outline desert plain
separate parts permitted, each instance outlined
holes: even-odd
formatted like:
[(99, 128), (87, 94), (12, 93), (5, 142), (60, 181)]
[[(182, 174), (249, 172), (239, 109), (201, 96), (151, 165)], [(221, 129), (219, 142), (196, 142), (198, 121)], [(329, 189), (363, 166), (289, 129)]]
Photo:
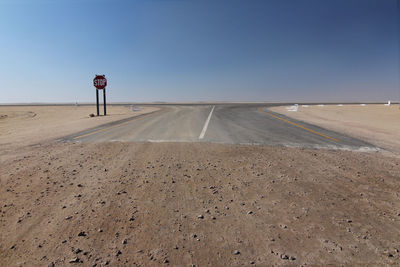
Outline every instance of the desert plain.
[(34, 106), (0, 107), (0, 266), (253, 266), (392, 265), (400, 265), (400, 165), (398, 139), (399, 112), (397, 106), (327, 106), (321, 107), (315, 106), (288, 113), (284, 107), (273, 108), (276, 112), (362, 138), (380, 147), (378, 151), (365, 152), (278, 146), (223, 144), (192, 142), (98, 142), (92, 143), (59, 141), (63, 136), (121, 119), (158, 111), (158, 107), (141, 107), (137, 114), (128, 107), (116, 106), (109, 109), (110, 116), (89, 118), (88, 114), (96, 112), (93, 106), (38, 107)]

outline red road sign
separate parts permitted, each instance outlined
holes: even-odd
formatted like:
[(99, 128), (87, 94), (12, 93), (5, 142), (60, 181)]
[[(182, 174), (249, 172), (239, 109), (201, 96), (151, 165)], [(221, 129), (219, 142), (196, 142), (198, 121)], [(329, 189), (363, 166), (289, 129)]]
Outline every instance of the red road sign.
[(93, 81), (94, 86), (98, 89), (104, 89), (107, 85), (107, 78), (106, 80), (105, 75), (96, 75)]

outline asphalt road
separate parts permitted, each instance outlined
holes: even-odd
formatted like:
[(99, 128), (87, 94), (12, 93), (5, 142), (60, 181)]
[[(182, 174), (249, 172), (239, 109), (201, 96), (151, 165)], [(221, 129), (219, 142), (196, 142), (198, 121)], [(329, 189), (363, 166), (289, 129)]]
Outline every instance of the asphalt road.
[(347, 148), (351, 149), (368, 148), (373, 148), (374, 146), (366, 142), (345, 135), (292, 119), (280, 114), (269, 111), (266, 106), (237, 104), (235, 105), (194, 105), (160, 106), (161, 110), (153, 113), (116, 122), (75, 134), (66, 138), (66, 140), (84, 142), (120, 141), (137, 142), (149, 141), (154, 142), (209, 142), (239, 144), (253, 144), (307, 147)]

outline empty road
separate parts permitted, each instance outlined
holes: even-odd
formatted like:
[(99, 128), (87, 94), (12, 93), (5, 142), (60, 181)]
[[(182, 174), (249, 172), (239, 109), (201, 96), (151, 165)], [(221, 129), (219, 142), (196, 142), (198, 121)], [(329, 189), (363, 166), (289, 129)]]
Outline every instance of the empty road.
[(160, 110), (153, 113), (116, 122), (68, 136), (64, 140), (84, 142), (119, 141), (130, 142), (141, 142), (145, 141), (156, 142), (209, 142), (239, 144), (251, 144), (274, 145), (304, 147), (349, 148), (347, 149), (373, 148), (372, 144), (338, 133), (286, 117), (286, 116), (269, 111), (266, 106), (233, 104), (231, 105), (162, 105)]

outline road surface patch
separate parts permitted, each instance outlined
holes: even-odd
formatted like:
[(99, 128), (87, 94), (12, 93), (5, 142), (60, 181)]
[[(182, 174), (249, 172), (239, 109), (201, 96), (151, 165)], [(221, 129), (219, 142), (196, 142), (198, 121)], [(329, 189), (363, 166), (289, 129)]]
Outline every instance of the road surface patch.
[(303, 129), (310, 132), (328, 139), (336, 142), (340, 142), (338, 139), (331, 137), (319, 132), (303, 126), (301, 125), (288, 120), (275, 115), (262, 109), (260, 106), (257, 110), (260, 112), (262, 112), (271, 116), (275, 118), (290, 124)]
[(125, 121), (118, 124), (107, 127), (97, 130), (81, 135), (71, 138), (74, 140), (75, 140), (88, 136), (101, 132), (114, 128), (118, 127), (125, 124), (145, 118), (151, 115), (153, 115), (160, 112), (164, 110), (164, 108), (158, 111), (143, 115), (128, 121)]

